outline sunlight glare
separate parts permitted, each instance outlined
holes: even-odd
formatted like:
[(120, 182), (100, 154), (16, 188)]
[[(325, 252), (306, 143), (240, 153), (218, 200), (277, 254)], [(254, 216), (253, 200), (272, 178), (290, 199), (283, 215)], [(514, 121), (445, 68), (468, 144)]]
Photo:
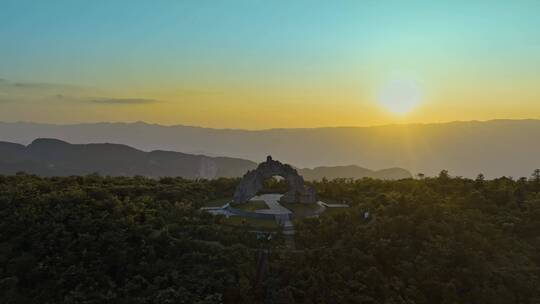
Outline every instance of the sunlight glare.
[(388, 110), (393, 113), (402, 115), (408, 113), (418, 106), (422, 98), (422, 93), (417, 83), (411, 80), (399, 79), (394, 79), (385, 84), (380, 91), (378, 101)]

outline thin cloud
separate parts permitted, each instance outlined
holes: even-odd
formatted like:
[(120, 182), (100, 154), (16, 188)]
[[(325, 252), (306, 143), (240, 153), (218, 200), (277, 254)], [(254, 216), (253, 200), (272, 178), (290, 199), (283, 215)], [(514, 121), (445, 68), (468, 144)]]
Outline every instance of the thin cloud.
[[(77, 95), (90, 92), (94, 92), (97, 91), (93, 88), (73, 85), (65, 84), (42, 83), (36, 82), (13, 82), (4, 78), (0, 78), (0, 90), (12, 96), (23, 97), (24, 100), (28, 97), (45, 96), (58, 93), (58, 94)], [(103, 93), (97, 93), (101, 95)]]
[[(14, 101), (13, 99), (9, 98), (4, 98), (0, 96), (0, 103), (9, 103)], [(1, 96), (1, 92), (0, 94)]]
[(51, 84), (43, 83), (26, 83), (19, 82), (15, 83), (12, 83), (11, 85), (17, 88), (36, 89), (45, 89), (56, 88), (60, 86), (60, 85)]
[(134, 98), (98, 98), (94, 99), (91, 99), (90, 102), (98, 104), (102, 104), (121, 105), (126, 105), (143, 104), (147, 104), (156, 103), (160, 102), (160, 101), (152, 99)]
[(133, 97), (122, 98), (108, 97), (108, 93), (92, 87), (86, 87), (62, 84), (57, 84), (33, 82), (14, 82), (0, 77), (0, 102), (4, 103), (10, 101), (17, 101), (33, 103), (38, 102), (77, 102), (98, 104), (105, 105), (138, 105), (158, 103), (163, 101), (153, 99)]

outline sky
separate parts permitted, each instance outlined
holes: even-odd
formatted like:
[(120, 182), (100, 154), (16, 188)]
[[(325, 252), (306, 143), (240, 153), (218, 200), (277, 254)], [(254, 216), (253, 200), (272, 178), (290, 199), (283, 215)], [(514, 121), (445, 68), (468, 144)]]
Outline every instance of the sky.
[(540, 1), (460, 1), (388, 1), (220, 0), (168, 1), (0, 0), (0, 121), (24, 121), (58, 123), (117, 121), (140, 121), (170, 125), (180, 124), (220, 128), (262, 129), (291, 127), (362, 126), (401, 123), (422, 123), (510, 118), (540, 118)]

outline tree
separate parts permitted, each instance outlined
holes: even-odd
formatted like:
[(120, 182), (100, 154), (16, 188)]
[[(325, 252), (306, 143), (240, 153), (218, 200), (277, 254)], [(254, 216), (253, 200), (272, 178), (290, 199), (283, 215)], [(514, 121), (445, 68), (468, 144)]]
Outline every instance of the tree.
[(535, 169), (532, 175), (533, 180), (536, 184), (540, 184), (540, 169), (536, 168), (538, 169)]
[(439, 173), (438, 178), (442, 180), (446, 180), (450, 179), (450, 176), (448, 170), (443, 170)]
[(484, 186), (485, 182), (485, 176), (481, 173), (479, 174), (478, 174), (475, 180), (475, 186), (478, 188)]
[(534, 184), (533, 186), (536, 193), (540, 190), (540, 169), (536, 168), (532, 174), (532, 180)]

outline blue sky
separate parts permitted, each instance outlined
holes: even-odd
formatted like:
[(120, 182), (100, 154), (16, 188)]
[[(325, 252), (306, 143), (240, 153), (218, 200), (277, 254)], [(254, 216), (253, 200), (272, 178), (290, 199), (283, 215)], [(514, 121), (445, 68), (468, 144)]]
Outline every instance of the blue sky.
[[(178, 90), (223, 92), (223, 103), (256, 110), (252, 103), (257, 102), (263, 109), (273, 102), (296, 105), (301, 98), (300, 107), (312, 102), (324, 110), (325, 101), (328, 107), (341, 103), (350, 111), (355, 104), (362, 110), (372, 111), (373, 123), (393, 121), (391, 117), (378, 112), (370, 97), (380, 83), (401, 73), (425, 83), (426, 97), (433, 93), (432, 104), (442, 107), (408, 117), (413, 121), (455, 120), (461, 117), (445, 117), (441, 113), (450, 103), (443, 96), (454, 95), (457, 104), (475, 101), (481, 106), (475, 110), (479, 119), (498, 118), (508, 110), (511, 117), (522, 115), (507, 108), (511, 106), (506, 100), (520, 87), (519, 100), (530, 104), (538, 101), (538, 70), (540, 66), (540, 1), (372, 1), (203, 1), (50, 1), (0, 0), (0, 78), (13, 82), (68, 84), (93, 88), (101, 94), (123, 97), (164, 99), (185, 108), (189, 103), (171, 92)], [(506, 99), (488, 94), (487, 88), (507, 86)], [(490, 102), (494, 103), (497, 113), (479, 113)], [(220, 103), (213, 97), (209, 100), (199, 98), (196, 102), (214, 106)], [(341, 117), (336, 113), (335, 123), (328, 120), (324, 124), (340, 124)], [(117, 120), (132, 119), (125, 116), (119, 110)], [(345, 124), (355, 124), (350, 118), (342, 117)], [(170, 124), (175, 119), (171, 117), (162, 121)], [(321, 123), (307, 120), (306, 125)], [(202, 121), (193, 120), (197, 124), (209, 124)], [(95, 120), (99, 117), (89, 117), (85, 120)]]

